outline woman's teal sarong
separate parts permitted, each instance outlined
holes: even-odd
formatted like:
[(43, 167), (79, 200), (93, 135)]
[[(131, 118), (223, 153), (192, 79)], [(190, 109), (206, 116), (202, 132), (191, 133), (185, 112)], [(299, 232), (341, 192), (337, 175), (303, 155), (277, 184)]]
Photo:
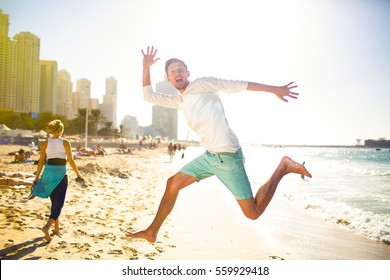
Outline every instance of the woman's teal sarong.
[(42, 198), (48, 198), (52, 192), (58, 185), (62, 180), (66, 174), (67, 172), (67, 166), (57, 165), (51, 165), (45, 164), (44, 169), (44, 170), (40, 179), (35, 185), (32, 195), (35, 196)]

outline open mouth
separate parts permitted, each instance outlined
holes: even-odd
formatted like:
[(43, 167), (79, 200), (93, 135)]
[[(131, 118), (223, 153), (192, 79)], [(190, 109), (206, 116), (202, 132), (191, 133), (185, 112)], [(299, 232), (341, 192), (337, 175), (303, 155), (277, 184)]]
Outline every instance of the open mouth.
[(175, 80), (178, 84), (179, 83), (183, 81), (183, 78), (180, 78), (180, 77)]

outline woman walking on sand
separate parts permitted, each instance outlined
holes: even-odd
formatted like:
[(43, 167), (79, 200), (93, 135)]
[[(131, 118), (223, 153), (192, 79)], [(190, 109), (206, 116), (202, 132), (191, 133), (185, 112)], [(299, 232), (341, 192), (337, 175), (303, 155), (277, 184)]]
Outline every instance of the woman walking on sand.
[[(36, 174), (34, 182), (35, 186), (32, 193), (31, 199), (35, 197), (47, 198), (50, 197), (51, 203), (51, 212), (48, 220), (46, 224), (42, 229), (45, 238), (47, 242), (51, 242), (51, 237), (49, 231), (52, 225), (54, 225), (54, 234), (58, 234), (60, 229), (59, 226), (59, 219), (65, 200), (66, 193), (68, 185), (67, 169), (66, 162), (68, 160), (70, 165), (78, 177), (78, 180), (83, 181), (72, 155), (70, 142), (66, 139), (61, 137), (64, 130), (64, 124), (59, 120), (54, 120), (49, 122), (47, 132), (52, 135), (42, 145)], [(42, 176), (40, 177), (42, 170), (43, 170)]]

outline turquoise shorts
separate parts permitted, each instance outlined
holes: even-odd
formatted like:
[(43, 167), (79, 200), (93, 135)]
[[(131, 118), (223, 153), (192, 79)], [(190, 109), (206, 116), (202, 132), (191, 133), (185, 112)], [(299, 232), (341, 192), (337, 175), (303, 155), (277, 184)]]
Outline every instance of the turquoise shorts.
[(214, 175), (230, 190), (237, 200), (242, 200), (254, 197), (253, 196), (250, 183), (247, 176), (244, 165), (244, 157), (241, 148), (234, 153), (212, 153), (207, 151), (183, 167), (180, 171), (186, 174), (194, 177), (198, 179), (198, 181), (202, 180)]

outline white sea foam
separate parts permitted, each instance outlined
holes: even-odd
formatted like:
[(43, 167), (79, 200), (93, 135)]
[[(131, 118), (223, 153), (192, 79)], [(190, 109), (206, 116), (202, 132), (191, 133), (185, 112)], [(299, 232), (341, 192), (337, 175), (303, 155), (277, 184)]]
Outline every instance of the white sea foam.
[(390, 215), (384, 215), (376, 214), (357, 208), (350, 207), (350, 206), (343, 202), (337, 202), (327, 201), (322, 199), (289, 194), (290, 198), (296, 203), (314, 215), (326, 221), (334, 223), (347, 230), (352, 231), (365, 236), (371, 239), (389, 244), (390, 244)]

